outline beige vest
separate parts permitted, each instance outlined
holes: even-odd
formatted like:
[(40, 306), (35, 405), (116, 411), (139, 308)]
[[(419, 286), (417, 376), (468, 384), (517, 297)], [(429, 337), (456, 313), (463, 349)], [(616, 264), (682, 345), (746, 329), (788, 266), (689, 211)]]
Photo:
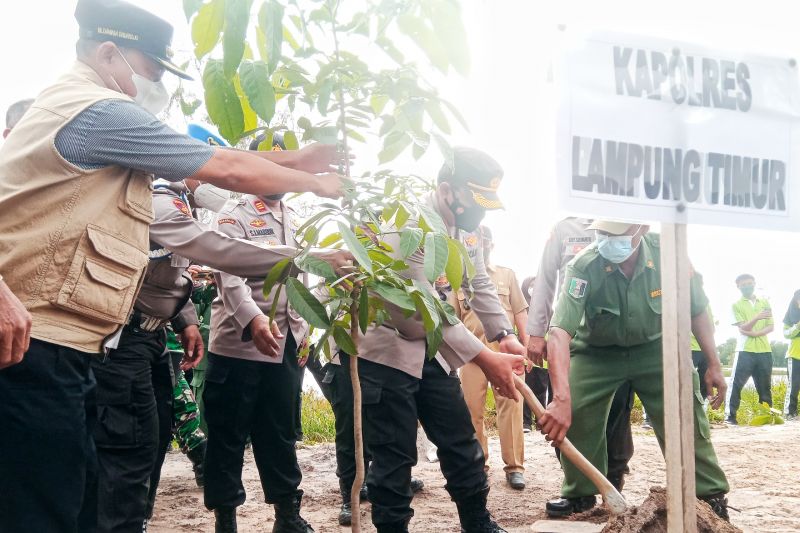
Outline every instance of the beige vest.
[(72, 165), (60, 156), (54, 145), (56, 135), (63, 126), (92, 104), (105, 99), (130, 99), (124, 95), (106, 88), (95, 71), (78, 61), (71, 71), (41, 93), (0, 149), (0, 271), (11, 289), (33, 316), (32, 337), (41, 340), (87, 352), (100, 353), (103, 340), (128, 319), (148, 258), (148, 226), (152, 219), (152, 175), (115, 165), (88, 171)]

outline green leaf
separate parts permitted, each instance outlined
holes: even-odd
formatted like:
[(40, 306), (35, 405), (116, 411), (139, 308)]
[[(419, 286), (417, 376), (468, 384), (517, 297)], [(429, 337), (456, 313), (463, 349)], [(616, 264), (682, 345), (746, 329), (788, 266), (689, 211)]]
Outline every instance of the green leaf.
[(459, 250), (462, 260), (467, 272), (467, 279), (470, 280), (475, 276), (475, 268), (473, 263), (466, 248), (462, 242), (456, 240), (452, 240), (458, 250)]
[(275, 112), (276, 101), (274, 89), (270, 79), (267, 65), (262, 61), (246, 61), (241, 64), (239, 71), (242, 87), (252, 108), (261, 119), (268, 124), (271, 122)]
[(327, 262), (317, 257), (311, 255), (307, 255), (300, 261), (295, 261), (298, 267), (305, 272), (324, 278), (329, 284), (336, 280), (338, 276), (331, 265)]
[(341, 222), (338, 222), (339, 231), (348, 249), (353, 255), (358, 262), (369, 274), (373, 274), (373, 267), (372, 262), (366, 249), (347, 225)]
[(441, 131), (446, 134), (450, 134), (451, 131), (449, 122), (438, 102), (431, 100), (425, 101), (425, 109), (427, 113), (431, 118), (436, 126)]
[(410, 295), (405, 290), (397, 288), (393, 286), (377, 282), (369, 287), (382, 299), (391, 303), (400, 308), (408, 311), (412, 311), (416, 310), (416, 306)]
[(241, 107), (243, 112), (244, 123), (243, 127), (244, 131), (251, 131), (257, 128), (258, 124), (258, 119), (257, 115), (250, 105), (249, 101), (242, 88), (240, 79), (238, 74), (233, 77), (234, 87), (239, 98)]
[(447, 230), (445, 225), (438, 213), (428, 206), (424, 204), (420, 204), (418, 207), (421, 216), (420, 225), (425, 231), (431, 231), (439, 233), (443, 235), (447, 235)]
[(433, 29), (428, 26), (425, 20), (406, 12), (397, 17), (398, 28), (412, 39), (417, 45), (427, 56), (433, 65), (443, 73), (447, 73), (449, 65), (449, 59), (447, 51), (442, 44), (436, 35)]
[(283, 39), (283, 24), (284, 8), (280, 3), (275, 0), (269, 0), (262, 5), (258, 16), (259, 24), (259, 29), (263, 32), (264, 45), (261, 52), (266, 54), (266, 59), (262, 56), (268, 63), (268, 67), (269, 73), (273, 73), (277, 67), (281, 56), (281, 50)]
[(385, 107), (389, 100), (389, 96), (380, 94), (373, 94), (370, 99), (370, 106), (374, 113), (376, 117), (379, 116)]
[(436, 328), (426, 333), (426, 355), (428, 359), (433, 359), (436, 355), (441, 344), (443, 339), (442, 328)]
[(327, 248), (340, 241), (341, 239), (341, 233), (335, 232), (323, 238), (321, 242), (320, 240), (319, 246), (323, 248)]
[(407, 258), (417, 250), (422, 240), (423, 234), (422, 230), (418, 228), (408, 228), (402, 231), (400, 240), (399, 249), (400, 255), (403, 259)]
[(247, 28), (250, 16), (250, 9), (252, 0), (225, 0), (225, 18), (223, 38), (223, 52), (224, 72), (227, 78), (232, 78), (236, 72), (243, 58), (245, 49), (245, 43)]
[(435, 303), (432, 299), (432, 295), (427, 290), (423, 291), (420, 290), (415, 292), (412, 296), (412, 298), (415, 304), (415, 310), (420, 313), (426, 333), (438, 329), (441, 323)]
[(750, 424), (752, 426), (761, 426), (773, 423), (772, 422), (772, 416), (768, 414), (761, 415), (755, 416), (751, 419)]
[(370, 313), (368, 289), (365, 285), (361, 290), (359, 300), (359, 327), (362, 334), (366, 334), (370, 322), (369, 317)]
[(284, 144), (288, 150), (299, 150), (299, 143), (296, 135), (294, 132), (289, 130), (284, 132), (283, 136)]
[(187, 22), (191, 19), (194, 14), (198, 11), (203, 4), (203, 0), (183, 0), (183, 8), (184, 12)]
[(447, 263), (448, 255), (448, 246), (446, 237), (436, 233), (429, 232), (425, 236), (424, 253), (425, 251), (424, 264), (424, 270), (426, 278), (432, 283), (442, 274)]
[(401, 203), (397, 210), (397, 213), (395, 219), (395, 225), (398, 229), (402, 229), (404, 227), (410, 216), (409, 211)]
[(457, 290), (461, 287), (463, 280), (463, 276), (464, 266), (462, 260), (460, 251), (454, 239), (447, 237), (448, 257), (445, 269), (446, 276), (453, 290)]
[(271, 130), (267, 130), (265, 134), (264, 140), (258, 144), (258, 151), (271, 151), (273, 147), (274, 134)]
[(211, 0), (211, 2), (200, 7), (194, 20), (191, 27), (192, 38), (195, 48), (195, 55), (199, 60), (212, 51), (218, 42), (225, 20), (225, 4), (224, 0)]
[(378, 154), (379, 164), (385, 164), (393, 160), (403, 152), (408, 146), (412, 142), (412, 138), (407, 133), (401, 132), (394, 132), (385, 138), (383, 150)]
[(303, 284), (301, 281), (292, 277), (287, 279), (286, 283), (287, 295), (289, 303), (301, 317), (312, 326), (319, 328), (328, 328), (331, 326), (329, 318), (324, 307)]
[(447, 1), (429, 2), (432, 11), (430, 18), (433, 24), (433, 29), (439, 41), (446, 51), (450, 62), (458, 73), (464, 76), (469, 74), (470, 59), (469, 44), (458, 3)]
[(317, 102), (317, 106), (318, 110), (322, 116), (327, 116), (331, 95), (333, 88), (333, 79), (326, 79), (322, 84), (319, 89), (318, 97)]
[(334, 339), (340, 349), (349, 355), (357, 355), (357, 350), (355, 344), (350, 336), (349, 332), (340, 326), (336, 325), (333, 330)]
[(221, 135), (232, 145), (237, 144), (244, 130), (244, 115), (239, 97), (231, 80), (224, 75), (222, 60), (209, 60), (206, 64), (203, 75), (203, 84), (205, 92), (205, 103), (210, 118), (218, 128)]
[(283, 276), (287, 268), (290, 264), (292, 260), (291, 258), (287, 258), (280, 261), (269, 271), (264, 283), (262, 291), (265, 299), (268, 299), (273, 287)]

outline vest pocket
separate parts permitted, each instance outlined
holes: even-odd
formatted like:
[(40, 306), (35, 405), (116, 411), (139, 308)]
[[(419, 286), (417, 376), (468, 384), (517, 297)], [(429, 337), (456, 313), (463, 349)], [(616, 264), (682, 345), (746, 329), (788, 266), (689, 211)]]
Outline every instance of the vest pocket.
[(124, 323), (130, 310), (143, 270), (147, 263), (147, 255), (136, 247), (108, 233), (97, 226), (90, 225), (80, 240), (64, 283), (58, 295), (56, 304), (74, 311), (82, 315), (118, 324)]
[(123, 211), (135, 218), (150, 224), (154, 218), (154, 212), (152, 206), (152, 175), (138, 171), (133, 171), (130, 178), (128, 179), (124, 195), (120, 199), (119, 207)]

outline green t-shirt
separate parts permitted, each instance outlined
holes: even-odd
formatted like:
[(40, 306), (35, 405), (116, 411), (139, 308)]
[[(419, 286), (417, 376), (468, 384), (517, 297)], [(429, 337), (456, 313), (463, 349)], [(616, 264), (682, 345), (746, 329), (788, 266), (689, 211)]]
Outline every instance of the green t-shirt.
[[(751, 320), (760, 312), (771, 309), (769, 302), (764, 298), (756, 298), (755, 302), (743, 297), (732, 305), (733, 319), (733, 324), (737, 325), (745, 323)], [(750, 337), (742, 335), (737, 344), (737, 351), (742, 351), (754, 353), (771, 353), (772, 349), (767, 335), (763, 335), (758, 337)], [(758, 320), (753, 327), (753, 331), (757, 331), (774, 324), (773, 318)]]
[[(642, 240), (637, 264), (631, 279), (626, 278), (617, 265), (606, 260), (598, 253), (596, 244), (589, 246), (567, 266), (564, 285), (551, 324), (567, 332), (574, 338), (572, 346), (573, 354), (587, 347), (632, 347), (661, 339), (662, 331), (661, 317), (662, 295), (660, 273), (660, 237), (650, 232)], [(709, 304), (702, 287), (702, 277), (693, 272), (690, 284), (691, 290), (691, 315), (695, 316), (704, 311)]]
[[(701, 348), (694, 334), (691, 334), (691, 351), (701, 351)], [(708, 317), (709, 316), (710, 323), (715, 324), (713, 314), (709, 305), (707, 308)]]

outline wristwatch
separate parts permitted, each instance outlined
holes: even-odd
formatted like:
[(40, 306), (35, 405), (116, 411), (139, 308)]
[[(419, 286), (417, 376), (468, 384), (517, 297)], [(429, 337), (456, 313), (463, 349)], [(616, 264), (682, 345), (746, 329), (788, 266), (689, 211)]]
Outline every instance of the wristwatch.
[(513, 332), (506, 329), (502, 329), (492, 340), (494, 342), (498, 342), (507, 336), (515, 334)]

